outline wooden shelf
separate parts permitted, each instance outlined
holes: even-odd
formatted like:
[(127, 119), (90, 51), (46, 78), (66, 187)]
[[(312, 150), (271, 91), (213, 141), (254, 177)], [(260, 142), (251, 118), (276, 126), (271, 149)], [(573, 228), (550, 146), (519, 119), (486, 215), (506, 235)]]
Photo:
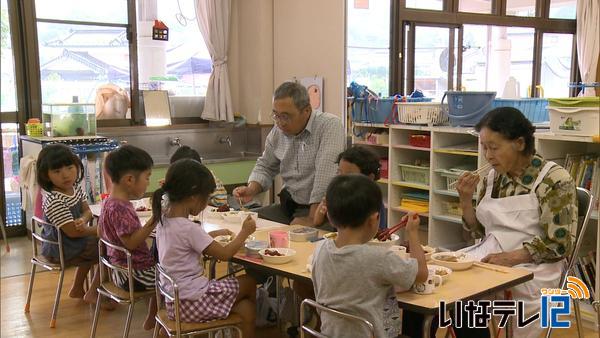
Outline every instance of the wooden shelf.
[(402, 124), (394, 124), (389, 127), (392, 129), (410, 130), (425, 131), (431, 131), (432, 129), (431, 127), (424, 125), (420, 125)]
[(430, 152), (432, 148), (417, 147), (409, 145), (393, 145), (392, 148), (399, 149), (415, 150), (420, 151)]
[(354, 141), (354, 144), (365, 145), (370, 146), (383, 147), (387, 147), (390, 145), (388, 144), (377, 144), (371, 143), (364, 141)]
[(558, 135), (551, 132), (536, 132), (534, 136), (537, 140), (541, 140), (564, 141), (579, 142), (590, 143), (595, 143), (593, 137), (589, 136), (564, 135)]
[(452, 215), (433, 215), (432, 218), (437, 220), (446, 221), (459, 224), (462, 224), (462, 220), (460, 217)]
[(434, 193), (447, 196), (455, 197), (459, 197), (459, 195), (457, 191), (445, 190), (440, 189), (436, 189), (435, 191), (434, 189)]
[(353, 125), (357, 127), (361, 127), (378, 128), (388, 128), (389, 126), (390, 125), (375, 123), (356, 122), (353, 122)]
[(467, 151), (449, 148), (440, 148), (432, 150), (436, 153), (440, 153), (456, 155), (470, 156), (474, 157), (478, 157), (478, 152)]
[[(457, 191), (448, 190), (440, 189), (436, 189), (435, 188), (434, 193), (441, 195), (449, 196), (454, 197), (459, 197), (459, 195)], [(476, 199), (477, 198), (476, 194), (474, 194), (472, 199)]]
[(426, 190), (429, 191), (430, 189), (430, 187), (426, 185), (416, 183), (401, 181), (394, 181), (393, 180), (392, 185), (403, 187), (413, 188), (422, 190)]
[[(392, 207), (391, 209), (395, 211), (406, 213), (410, 212), (414, 212), (415, 211), (399, 207)], [(417, 214), (421, 217), (425, 217), (427, 218), (429, 217), (429, 213), (419, 213)]]
[(387, 184), (389, 183), (388, 179), (384, 178), (382, 178), (378, 180), (375, 182), (382, 184)]

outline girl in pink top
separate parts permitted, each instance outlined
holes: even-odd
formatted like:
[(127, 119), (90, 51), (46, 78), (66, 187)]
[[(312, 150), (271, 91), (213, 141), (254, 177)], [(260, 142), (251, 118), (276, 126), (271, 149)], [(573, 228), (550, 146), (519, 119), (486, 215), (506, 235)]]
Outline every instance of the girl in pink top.
[[(210, 280), (204, 277), (204, 270), (200, 262), (203, 253), (223, 261), (228, 260), (240, 249), (247, 237), (255, 231), (257, 224), (249, 217), (244, 221), (241, 231), (230, 243), (223, 246), (212, 239), (216, 236), (233, 234), (228, 230), (222, 230), (206, 233), (203, 227), (189, 220), (189, 215), (197, 215), (207, 206), (207, 202), (216, 185), (213, 177), (209, 170), (199, 162), (189, 159), (183, 159), (173, 163), (168, 169), (164, 185), (153, 194), (153, 219), (159, 220), (156, 230), (159, 261), (165, 270), (173, 277), (179, 288), (180, 304), (180, 319), (185, 322), (203, 322), (225, 318), (233, 311), (242, 317), (242, 329), (244, 337), (254, 337), (256, 300), (256, 282), (248, 275), (226, 278), (219, 280)], [(174, 307), (172, 303), (166, 302), (168, 317), (174, 321)]]

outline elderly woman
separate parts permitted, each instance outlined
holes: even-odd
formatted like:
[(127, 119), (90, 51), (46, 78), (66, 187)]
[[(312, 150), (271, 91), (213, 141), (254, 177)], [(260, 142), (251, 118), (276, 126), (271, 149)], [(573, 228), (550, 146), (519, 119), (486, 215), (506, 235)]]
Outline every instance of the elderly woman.
[[(564, 270), (564, 256), (570, 252), (577, 223), (576, 189), (572, 178), (565, 169), (535, 153), (533, 133), (535, 129), (518, 109), (503, 107), (492, 110), (476, 126), (485, 157), (493, 168), (481, 181), (476, 208), (472, 205), (472, 198), (481, 177), (465, 172), (458, 180), (457, 189), (463, 214), (463, 227), (475, 238), (482, 238), (479, 243), (464, 250), (483, 262), (526, 269), (534, 273), (534, 279), (512, 289), (512, 299), (524, 301), (527, 315), (540, 310), (540, 288), (558, 288), (561, 274)], [(542, 330), (538, 322), (514, 331), (516, 337), (539, 337)], [(489, 331), (481, 332), (468, 329), (455, 329), (458, 337), (489, 337)]]

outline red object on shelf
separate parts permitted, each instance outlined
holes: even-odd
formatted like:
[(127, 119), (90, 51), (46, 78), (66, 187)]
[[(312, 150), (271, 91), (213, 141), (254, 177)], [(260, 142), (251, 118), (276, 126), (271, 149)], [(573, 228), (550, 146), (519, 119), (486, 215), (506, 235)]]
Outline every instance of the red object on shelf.
[(152, 39), (155, 40), (168, 41), (169, 31), (168, 27), (161, 21), (159, 20), (154, 20), (154, 23), (152, 35)]
[(418, 134), (413, 134), (409, 136), (409, 140), (408, 141), (409, 145), (416, 147), (429, 148), (430, 148), (431, 144), (431, 137), (430, 135)]
[(383, 178), (387, 179), (389, 170), (388, 168), (389, 162), (387, 158), (381, 158), (380, 161), (381, 168), (380, 169), (380, 178)]

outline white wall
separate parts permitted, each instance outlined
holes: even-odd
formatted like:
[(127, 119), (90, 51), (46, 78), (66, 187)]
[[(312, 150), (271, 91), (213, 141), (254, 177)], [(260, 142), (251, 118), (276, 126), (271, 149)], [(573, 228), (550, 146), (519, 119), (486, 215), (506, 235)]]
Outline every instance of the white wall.
[(345, 0), (275, 0), (273, 9), (274, 17), (273, 23), (274, 35), (274, 87), (287, 80), (317, 75), (324, 78), (324, 110), (339, 116), (343, 114), (345, 96), (344, 61)]
[(262, 124), (272, 124), (270, 117), (272, 93), (279, 84), (294, 77), (300, 78), (318, 75), (324, 77), (324, 110), (339, 116), (343, 114), (345, 92), (344, 75), (344, 38), (345, 0), (329, 0), (325, 1), (313, 0), (232, 0), (232, 10), (229, 53), (228, 57), (232, 98), (235, 111), (239, 111), (247, 117), (249, 123), (256, 123), (259, 110)]
[(270, 118), (272, 94), (274, 90), (273, 83), (273, 0), (233, 0), (230, 33), (230, 44), (228, 57), (232, 98), (234, 109), (247, 117), (249, 123), (257, 123), (258, 113), (261, 110), (261, 124), (272, 123)]

